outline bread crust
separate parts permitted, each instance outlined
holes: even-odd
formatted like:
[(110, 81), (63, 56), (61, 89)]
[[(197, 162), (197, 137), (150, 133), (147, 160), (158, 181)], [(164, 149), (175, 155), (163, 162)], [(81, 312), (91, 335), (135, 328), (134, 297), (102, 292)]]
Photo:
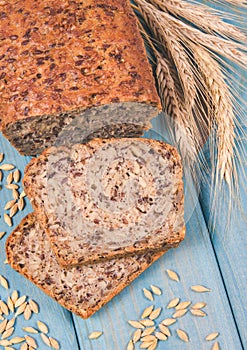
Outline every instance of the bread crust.
[[(0, 80), (1, 84), (0, 95), (0, 107), (1, 129), (5, 136), (23, 153), (33, 155), (52, 145), (60, 131), (77, 116), (85, 110), (94, 107), (121, 102), (133, 102), (153, 106), (156, 110), (156, 116), (161, 108), (160, 102), (156, 89), (151, 67), (147, 59), (144, 44), (138, 29), (136, 17), (127, 0), (88, 0), (86, 2), (62, 0), (58, 2), (45, 0), (21, 0), (17, 1), (6, 1), (1, 7), (1, 15)], [(32, 146), (32, 136), (36, 144)]]

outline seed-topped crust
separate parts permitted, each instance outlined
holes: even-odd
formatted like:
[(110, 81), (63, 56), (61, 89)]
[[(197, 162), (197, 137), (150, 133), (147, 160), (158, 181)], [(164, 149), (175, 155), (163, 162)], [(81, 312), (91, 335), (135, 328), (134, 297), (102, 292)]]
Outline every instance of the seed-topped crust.
[(121, 102), (134, 102), (155, 107), (156, 112), (146, 111), (146, 122), (160, 109), (160, 102), (156, 90), (150, 64), (147, 59), (143, 41), (139, 32), (135, 16), (127, 0), (88, 0), (83, 2), (60, 0), (59, 2), (46, 0), (20, 0), (18, 1), (7, 1), (1, 4), (0, 17), (1, 21), (0, 74), (0, 114), (2, 131), (21, 152), (28, 154), (36, 154), (53, 143), (61, 130), (83, 111), (89, 108)]

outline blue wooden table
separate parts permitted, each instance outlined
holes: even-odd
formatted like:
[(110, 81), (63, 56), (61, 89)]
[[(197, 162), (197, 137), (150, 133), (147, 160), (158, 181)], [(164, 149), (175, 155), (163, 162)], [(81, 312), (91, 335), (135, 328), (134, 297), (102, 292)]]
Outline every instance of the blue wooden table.
[[(1, 253), (0, 274), (6, 277), (10, 283), (8, 291), (0, 285), (0, 295), (2, 300), (6, 301), (8, 296), (16, 289), (20, 295), (26, 295), (34, 300), (39, 304), (40, 310), (38, 314), (33, 314), (30, 320), (25, 320), (22, 314), (17, 317), (14, 336), (22, 336), (27, 333), (23, 331), (23, 327), (32, 326), (37, 328), (36, 321), (41, 320), (49, 326), (49, 335), (59, 340), (61, 349), (70, 350), (82, 349), (105, 350), (121, 350), (125, 349), (135, 329), (128, 324), (127, 320), (139, 320), (144, 309), (148, 306), (163, 307), (157, 322), (172, 316), (174, 310), (165, 308), (169, 301), (178, 296), (182, 301), (203, 302), (207, 304), (203, 310), (207, 313), (205, 317), (196, 317), (189, 312), (170, 327), (172, 335), (167, 341), (160, 342), (158, 349), (176, 349), (180, 350), (193, 349), (211, 349), (214, 342), (206, 341), (204, 337), (213, 332), (219, 332), (218, 341), (221, 349), (238, 350), (247, 348), (247, 335), (246, 331), (247, 319), (246, 301), (247, 291), (246, 265), (247, 249), (246, 222), (238, 215), (227, 235), (220, 229), (225, 225), (217, 224), (212, 240), (207, 227), (207, 218), (209, 210), (209, 196), (208, 189), (204, 188), (199, 200), (197, 194), (191, 185), (186, 187), (185, 214), (187, 230), (186, 238), (178, 248), (170, 251), (161, 258), (129, 286), (98, 312), (88, 320), (84, 320), (72, 314), (60, 306), (31, 283), (14, 271), (5, 263), (5, 241), (12, 229), (5, 224), (3, 218), (5, 202), (11, 199), (11, 191), (3, 187), (0, 193), (0, 231), (7, 232), (0, 242)], [(29, 157), (20, 156), (16, 151), (2, 135), (0, 141), (0, 151), (5, 154), (4, 162), (14, 164), (23, 172), (26, 164), (30, 161)], [(144, 297), (142, 288), (150, 288), (151, 284), (161, 288), (163, 295), (155, 296), (153, 303)], [(26, 198), (26, 208), (12, 219), (14, 228), (20, 221), (32, 209)], [(205, 285), (213, 291), (205, 293), (196, 293), (189, 288), (194, 285)], [(177, 328), (187, 331), (190, 341), (186, 343), (179, 339), (176, 333)], [(167, 268), (176, 271), (180, 278), (179, 282), (171, 280), (166, 273)], [(93, 331), (102, 331), (103, 335), (99, 339), (89, 340), (88, 335)], [(38, 334), (30, 335), (35, 338), (40, 349), (48, 349)], [(150, 131), (147, 136), (154, 138), (158, 132)], [(4, 172), (2, 183), (4, 186), (8, 172)], [(153, 130), (159, 130), (160, 124), (157, 120)], [(243, 197), (243, 205), (246, 209), (247, 197)], [(19, 349), (19, 345), (14, 345), (14, 349)]]
[[(158, 349), (163, 350), (201, 350), (212, 349), (213, 345), (217, 340), (221, 350), (238, 350), (247, 349), (247, 231), (247, 224), (244, 217), (236, 212), (231, 221), (230, 227), (227, 234), (224, 229), (227, 218), (224, 210), (218, 213), (218, 220), (213, 235), (208, 229), (208, 221), (210, 209), (210, 192), (208, 186), (203, 186), (199, 197), (191, 184), (186, 187), (185, 212), (187, 233), (185, 239), (177, 249), (169, 251), (111, 301), (88, 320), (83, 320), (64, 309), (30, 282), (14, 271), (5, 261), (5, 242), (12, 229), (17, 226), (23, 217), (32, 210), (27, 198), (25, 209), (13, 217), (13, 227), (8, 227), (3, 219), (5, 203), (11, 199), (11, 191), (4, 187), (8, 172), (4, 172), (0, 194), (0, 232), (7, 232), (0, 241), (0, 274), (8, 280), (10, 286), (7, 290), (0, 285), (0, 297), (5, 302), (13, 291), (18, 289), (19, 295), (26, 295), (37, 302), (39, 306), (39, 314), (33, 314), (29, 320), (25, 320), (22, 314), (17, 317), (13, 336), (22, 336), (28, 333), (22, 329), (28, 326), (37, 327), (37, 320), (41, 320), (48, 325), (49, 329), (48, 335), (55, 338), (59, 341), (61, 350), (125, 350), (135, 330), (127, 320), (139, 320), (144, 309), (151, 305), (163, 308), (156, 324), (163, 319), (171, 317), (174, 311), (166, 307), (171, 299), (178, 297), (183, 301), (200, 302), (205, 302), (205, 317), (197, 317), (188, 312), (174, 324), (170, 326), (171, 336), (165, 341), (160, 341)], [(15, 164), (23, 172), (26, 165), (32, 158), (20, 156), (4, 137), (0, 134), (0, 152), (5, 154), (4, 162)], [(143, 288), (150, 288), (150, 285), (157, 285), (162, 291), (162, 295), (154, 297), (154, 301), (150, 301), (143, 296)], [(192, 285), (202, 285), (210, 288), (212, 292), (198, 293), (191, 290)], [(153, 130), (146, 135), (152, 139), (162, 128), (158, 120), (154, 122)], [(175, 334), (178, 328), (184, 330), (189, 336), (189, 342), (185, 343)], [(48, 349), (38, 334), (30, 334), (36, 341), (40, 349)], [(178, 282), (171, 280), (167, 274), (166, 269), (175, 270), (179, 276)], [(243, 187), (241, 202), (246, 215), (247, 213), (247, 197)], [(206, 341), (204, 337), (213, 332), (219, 332), (219, 336), (213, 341)], [(91, 340), (87, 337), (94, 331), (104, 332), (98, 339)], [(19, 349), (21, 345), (13, 345), (13, 349)], [(138, 344), (134, 349), (140, 349)], [(8, 318), (14, 317), (12, 313)], [(246, 100), (247, 96), (241, 96)], [(5, 348), (0, 345), (0, 349)]]

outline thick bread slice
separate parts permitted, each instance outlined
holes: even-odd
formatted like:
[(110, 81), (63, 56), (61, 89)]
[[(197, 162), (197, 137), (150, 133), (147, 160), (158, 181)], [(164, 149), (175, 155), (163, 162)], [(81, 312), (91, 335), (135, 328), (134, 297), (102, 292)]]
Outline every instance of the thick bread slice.
[(14, 269), (23, 275), (63, 306), (69, 310), (84, 318), (88, 318), (110, 300), (161, 256), (165, 252), (149, 252), (142, 255), (135, 255), (131, 257), (124, 257), (119, 259), (102, 262), (95, 264), (86, 266), (74, 267), (70, 269), (64, 269), (59, 265), (46, 237), (45, 233), (34, 214), (34, 213), (27, 215), (9, 237), (6, 244), (6, 250), (8, 262)]
[(61, 265), (66, 266), (89, 263), (103, 259), (109, 259), (118, 256), (151, 250), (161, 250), (177, 246), (184, 237), (183, 201), (184, 201), (181, 163), (177, 151), (169, 145), (163, 142), (147, 139), (112, 139), (104, 140), (96, 139), (84, 145), (75, 145), (71, 148), (63, 147), (47, 149), (40, 157), (33, 159), (26, 169), (23, 182), (25, 191), (30, 199), (38, 219), (46, 230), (50, 239), (51, 245)]
[[(129, 0), (88, 0), (82, 1), (19, 0), (1, 2), (0, 59), (1, 64), (0, 79), (0, 124), (3, 133), (22, 154), (35, 155), (54, 144), (61, 132), (72, 123), (74, 129), (89, 130), (92, 118), (97, 125), (90, 133), (102, 138), (108, 135), (125, 136), (139, 135), (150, 125), (149, 120), (158, 114), (161, 108), (150, 64), (147, 59), (145, 48), (137, 24), (136, 16), (131, 8)], [(122, 120), (118, 118), (121, 111)]]

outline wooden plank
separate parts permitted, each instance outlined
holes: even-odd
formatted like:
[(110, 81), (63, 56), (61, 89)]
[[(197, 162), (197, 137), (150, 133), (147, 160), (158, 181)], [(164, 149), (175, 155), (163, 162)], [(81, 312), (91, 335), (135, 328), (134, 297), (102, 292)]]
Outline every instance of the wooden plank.
[[(244, 348), (247, 348), (247, 333), (246, 329), (247, 319), (247, 308), (246, 304), (247, 286), (246, 261), (247, 261), (247, 237), (246, 233), (247, 201), (246, 188), (242, 187), (241, 196), (241, 204), (244, 211), (243, 215), (238, 208), (234, 210), (229, 228), (226, 230), (225, 225), (229, 218), (226, 207), (217, 212), (218, 219), (212, 237), (212, 242), (224, 281), (225, 286), (231, 305), (238, 329)], [(208, 222), (210, 207), (210, 194), (208, 188), (204, 187), (201, 196), (201, 204), (204, 214)]]
[[(242, 122), (242, 132), (241, 139), (245, 152), (241, 161), (245, 175), (239, 173), (240, 191), (241, 196), (236, 199), (241, 202), (241, 209), (236, 207), (232, 213), (229, 227), (226, 229), (225, 225), (229, 220), (229, 214), (227, 211), (228, 204), (230, 199), (226, 197), (220, 209), (217, 208), (215, 212), (218, 219), (212, 237), (212, 242), (224, 281), (226, 290), (228, 295), (241, 339), (244, 348), (247, 349), (247, 332), (246, 328), (247, 320), (247, 308), (246, 304), (247, 288), (247, 271), (246, 267), (247, 257), (247, 237), (246, 233), (247, 223), (247, 198), (246, 177), (247, 173), (246, 158), (247, 147), (246, 132), (247, 134), (246, 119)], [(247, 108), (246, 110), (247, 92), (247, 70), (240, 72), (241, 78), (231, 86), (239, 95), (239, 102), (243, 109), (243, 116), (246, 118)], [(209, 215), (211, 207), (210, 196), (210, 189), (204, 185), (201, 192), (200, 201), (203, 212), (207, 222), (209, 221)], [(242, 16), (243, 20), (247, 15), (247, 9)], [(207, 160), (209, 158), (209, 153), (205, 152)], [(245, 27), (246, 30), (246, 21), (244, 21)]]
[[(225, 292), (206, 226), (195, 192), (187, 190), (185, 208), (194, 208), (194, 199), (197, 203), (194, 213), (187, 212), (185, 217), (190, 218), (187, 224), (187, 235), (180, 247), (169, 252), (153, 265), (120, 294), (87, 321), (73, 315), (81, 348), (97, 350), (104, 349), (124, 350), (134, 330), (126, 321), (139, 319), (142, 312), (146, 307), (152, 304), (163, 309), (158, 321), (170, 316), (174, 313), (166, 308), (167, 303), (174, 297), (180, 297), (182, 301), (189, 300), (194, 303), (200, 301), (208, 303), (205, 309), (207, 316), (202, 318), (193, 316), (189, 313), (187, 314), (171, 327), (172, 335), (168, 341), (159, 345), (158, 349), (175, 349), (179, 350), (186, 349), (210, 349), (213, 344), (205, 341), (205, 335), (216, 331), (220, 333), (219, 342), (222, 349), (242, 349)], [(159, 286), (163, 291), (162, 296), (156, 296), (153, 303), (144, 298), (142, 288), (148, 288), (152, 284)], [(187, 331), (191, 340), (188, 344), (183, 343), (175, 334), (176, 327)], [(200, 284), (211, 287), (212, 292), (200, 294), (190, 290), (190, 286)], [(176, 270), (181, 278), (179, 283), (169, 280), (166, 273), (166, 269)], [(96, 329), (104, 332), (103, 336), (96, 340), (88, 340), (88, 334)]]
[[(7, 201), (11, 199), (12, 194), (10, 190), (3, 188), (0, 192), (0, 231), (7, 231), (6, 235), (0, 241), (0, 274), (4, 276), (8, 279), (10, 287), (9, 290), (5, 290), (1, 285), (0, 290), (1, 299), (6, 301), (8, 296), (12, 293), (13, 290), (18, 290), (20, 295), (26, 295), (37, 302), (40, 307), (40, 311), (37, 315), (33, 314), (30, 320), (26, 321), (22, 315), (18, 316), (15, 329), (13, 336), (22, 336), (26, 333), (22, 329), (22, 327), (31, 326), (36, 327), (37, 320), (41, 320), (47, 324), (49, 328), (49, 335), (59, 340), (62, 349), (79, 349), (70, 312), (59, 306), (57, 303), (47, 296), (30, 282), (16, 272), (8, 265), (4, 264), (5, 256), (5, 241), (11, 231), (22, 220), (20, 219), (33, 210), (27, 200), (26, 209), (22, 212), (17, 214), (13, 219), (13, 227), (11, 228), (6, 225), (3, 220), (4, 206)], [(1, 135), (0, 138), (0, 152), (6, 153), (3, 163), (12, 163), (18, 167), (22, 173), (26, 165), (30, 159), (29, 157), (22, 157)], [(42, 341), (39, 335), (34, 335), (34, 337), (41, 349), (45, 349), (48, 348)], [(4, 185), (6, 181), (6, 175), (10, 172), (5, 172), (3, 181)]]

